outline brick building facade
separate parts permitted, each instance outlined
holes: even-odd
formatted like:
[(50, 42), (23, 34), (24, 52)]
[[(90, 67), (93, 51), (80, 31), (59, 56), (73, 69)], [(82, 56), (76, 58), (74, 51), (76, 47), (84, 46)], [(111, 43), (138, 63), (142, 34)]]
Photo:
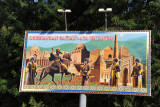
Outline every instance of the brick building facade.
[(31, 56), (33, 56), (35, 53), (37, 56), (36, 62), (38, 66), (47, 66), (51, 64), (51, 61), (50, 63), (48, 59), (50, 55), (50, 52), (48, 51), (43, 51), (41, 52), (39, 47), (35, 45), (31, 47), (29, 52), (27, 54), (26, 58), (26, 62), (27, 64)]
[[(118, 47), (118, 38), (116, 34), (115, 37), (114, 49), (113, 49), (109, 46), (105, 46), (107, 47), (103, 49), (105, 50), (97, 49), (95, 49), (89, 52), (88, 50), (87, 52), (85, 45), (81, 44), (77, 45), (76, 49), (71, 53), (71, 57), (74, 64), (76, 66), (80, 67), (83, 62), (84, 58), (89, 58), (91, 67), (91, 75), (90, 82), (97, 82), (105, 84), (109, 84), (110, 78), (111, 67), (113, 59), (114, 58), (118, 58), (119, 63), (120, 67), (119, 79), (119, 83), (117, 83), (121, 86), (132, 86), (133, 82), (133, 78), (130, 76), (132, 72), (133, 68), (133, 67), (135, 64), (135, 56), (130, 56), (129, 50), (128, 48), (124, 46)], [(143, 67), (142, 84), (145, 88), (146, 81), (146, 71), (145, 67)], [(144, 63), (143, 65), (145, 66)], [(77, 71), (79, 70), (78, 68)]]
[(78, 44), (75, 49), (75, 50), (71, 52), (71, 58), (73, 63), (76, 64), (82, 64), (83, 63), (85, 58), (89, 58), (90, 53), (86, 48), (84, 44)]

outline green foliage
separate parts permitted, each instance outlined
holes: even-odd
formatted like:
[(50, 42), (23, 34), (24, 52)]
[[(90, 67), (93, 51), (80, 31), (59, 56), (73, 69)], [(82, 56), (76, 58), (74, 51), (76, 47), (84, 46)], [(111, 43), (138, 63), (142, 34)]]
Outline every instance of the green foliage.
[(0, 77), (0, 91), (1, 93), (5, 93), (7, 90), (7, 80), (1, 79)]
[(30, 102), (29, 100), (30, 107), (45, 107), (45, 106), (42, 101), (38, 102), (37, 103), (32, 95), (30, 98)]
[(27, 107), (27, 106), (23, 101), (22, 107)]
[(99, 30), (105, 30), (104, 23), (104, 14), (98, 12), (98, 8), (103, 8), (112, 7), (113, 11), (107, 14), (108, 30), (152, 30), (152, 41), (151, 39), (152, 48), (151, 65), (152, 63), (151, 72), (151, 87), (152, 95), (151, 97), (129, 96), (103, 95), (87, 95), (87, 106), (128, 106), (140, 106), (144, 106), (148, 107), (153, 106), (160, 106), (160, 65), (159, 67), (160, 60), (159, 55), (160, 57), (160, 17), (160, 0), (48, 0), (48, 3), (44, 3), (43, 0), (38, 0), (38, 3), (34, 3), (33, 0), (0, 0), (0, 72), (0, 106), (4, 107), (9, 106), (24, 106), (22, 107), (33, 106), (35, 107), (44, 106), (73, 107), (78, 106), (79, 98), (79, 94), (57, 94), (49, 93), (51, 94), (43, 93), (19, 93), (18, 90), (19, 86), (21, 69), (22, 61), (22, 57), (24, 37), (24, 31), (27, 30), (64, 30), (64, 15), (57, 12), (57, 9), (62, 8), (64, 9), (69, 8), (73, 11), (67, 15), (68, 29), (71, 30), (82, 30), (86, 31)]

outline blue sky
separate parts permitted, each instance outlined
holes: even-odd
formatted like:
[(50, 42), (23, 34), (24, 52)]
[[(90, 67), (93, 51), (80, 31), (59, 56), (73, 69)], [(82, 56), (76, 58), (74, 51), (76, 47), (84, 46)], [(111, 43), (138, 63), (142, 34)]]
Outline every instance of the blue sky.
[[(116, 34), (118, 38), (118, 41), (126, 41), (130, 40), (145, 39), (146, 41), (147, 37), (147, 32), (100, 32), (84, 33), (75, 32), (65, 33), (66, 32), (59, 33), (61, 32), (57, 33), (47, 33), (33, 32), (35, 33), (29, 32), (28, 34), (28, 38), (30, 36), (67, 36), (65, 35), (70, 36), (75, 36), (79, 38), (79, 37), (84, 36), (102, 36), (100, 37), (105, 36), (113, 36), (113, 38)], [(27, 39), (28, 43), (28, 46), (31, 46), (36, 45), (42, 47), (52, 47), (60, 45), (67, 43), (74, 43), (78, 44), (81, 43), (83, 44), (89, 41), (85, 40), (31, 40)]]

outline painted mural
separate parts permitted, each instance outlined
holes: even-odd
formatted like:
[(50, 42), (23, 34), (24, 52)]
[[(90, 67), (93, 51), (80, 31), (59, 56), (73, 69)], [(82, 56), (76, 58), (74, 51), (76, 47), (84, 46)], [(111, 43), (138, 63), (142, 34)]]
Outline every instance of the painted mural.
[(26, 31), (24, 46), (24, 52), (22, 68), (21, 76), (20, 89), (21, 92), (53, 92), (76, 93), (92, 93), (107, 94), (138, 95), (149, 96), (151, 95), (150, 76), (150, 44), (150, 37), (151, 39), (150, 31), (122, 31), (94, 32), (54, 32), (32, 31)]

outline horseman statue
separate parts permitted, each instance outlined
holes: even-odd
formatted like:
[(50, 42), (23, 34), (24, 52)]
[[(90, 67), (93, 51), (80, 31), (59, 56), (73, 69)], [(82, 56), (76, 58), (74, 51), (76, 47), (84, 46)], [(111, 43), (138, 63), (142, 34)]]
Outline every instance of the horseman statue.
[(51, 53), (50, 54), (49, 61), (53, 61), (52, 60), (54, 61), (51, 66), (56, 67), (57, 67), (60, 72), (61, 72), (61, 64), (62, 60), (60, 56), (61, 53), (62, 55), (62, 53), (58, 47), (56, 50), (56, 54), (53, 54), (53, 48), (51, 48)]
[(70, 64), (71, 58), (71, 54), (69, 53), (64, 53), (62, 59), (59, 55), (61, 54), (62, 54), (62, 53), (59, 48), (57, 49), (56, 50), (56, 54), (53, 54), (53, 49), (52, 47), (49, 59), (49, 61), (54, 61), (52, 64), (42, 69), (39, 81), (38, 85), (39, 84), (40, 86), (41, 81), (49, 74), (51, 77), (52, 75), (52, 80), (55, 85), (56, 85), (58, 84), (54, 81), (54, 77), (55, 73), (61, 73), (61, 85), (63, 85), (62, 80), (63, 82), (63, 77), (64, 73), (66, 75), (70, 75), (70, 78), (69, 83), (72, 79), (72, 75), (75, 75), (72, 73), (68, 72), (69, 62)]

